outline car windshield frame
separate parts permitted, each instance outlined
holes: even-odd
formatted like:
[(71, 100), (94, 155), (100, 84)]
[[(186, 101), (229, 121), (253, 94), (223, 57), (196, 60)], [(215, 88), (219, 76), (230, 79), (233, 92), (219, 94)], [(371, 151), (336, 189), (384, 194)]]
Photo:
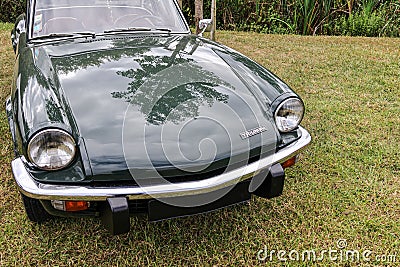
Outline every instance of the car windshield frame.
[[(148, 33), (151, 32), (174, 34), (190, 34), (191, 31), (185, 18), (178, 4), (177, 0), (166, 0), (171, 2), (170, 4), (172, 8), (176, 10), (176, 22), (180, 24), (181, 30), (175, 30), (168, 29), (168, 25), (165, 26), (161, 25), (150, 28), (143, 31)], [(27, 18), (28, 25), (27, 29), (28, 33), (27, 37), (28, 41), (35, 41), (33, 40), (42, 41), (46, 41), (46, 38), (39, 38), (47, 34), (35, 35), (35, 29), (34, 31), (35, 23), (36, 9), (37, 3), (41, 0), (29, 0), (28, 3), (29, 15)], [(113, 34), (130, 34), (142, 32), (137, 30), (133, 31), (128, 30), (131, 28), (136, 28), (133, 24), (133, 26), (125, 27), (125, 31), (120, 29), (124, 29), (124, 27), (113, 27), (105, 28), (100, 31), (93, 32), (95, 36), (99, 36)], [(54, 32), (47, 35), (54, 37), (49, 39), (57, 39), (53, 36), (58, 34), (63, 35), (69, 35), (71, 36), (59, 37), (63, 39), (68, 38), (84, 37), (86, 35), (78, 34), (74, 34), (74, 31), (63, 31), (59, 32)], [(82, 27), (81, 32), (89, 32)], [(133, 8), (131, 7), (127, 6), (127, 8)], [(81, 31), (75, 31), (79, 33)], [(162, 29), (161, 31), (158, 29)]]

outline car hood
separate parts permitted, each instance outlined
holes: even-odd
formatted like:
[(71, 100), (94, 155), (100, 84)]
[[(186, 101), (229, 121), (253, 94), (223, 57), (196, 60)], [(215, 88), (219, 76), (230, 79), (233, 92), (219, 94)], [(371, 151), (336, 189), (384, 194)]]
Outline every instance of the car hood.
[(98, 181), (151, 178), (158, 176), (186, 178), (194, 174), (207, 173), (211, 174), (237, 164), (245, 164), (262, 153), (274, 153), (277, 141), (277, 134), (269, 106), (278, 96), (291, 91), (286, 85), (259, 65), (240, 54), (223, 46), (195, 36), (121, 36), (105, 37), (44, 46), (40, 48), (50, 60), (53, 71), (64, 93), (83, 142), (92, 173), (91, 179)]

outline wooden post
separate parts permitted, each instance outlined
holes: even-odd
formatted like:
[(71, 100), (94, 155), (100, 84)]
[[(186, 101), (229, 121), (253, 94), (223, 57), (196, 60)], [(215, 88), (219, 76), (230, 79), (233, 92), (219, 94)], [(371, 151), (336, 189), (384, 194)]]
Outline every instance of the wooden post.
[(195, 0), (195, 18), (196, 34), (199, 34), (201, 31), (199, 27), (199, 22), (202, 18), (203, 20), (203, 0)]
[(183, 4), (183, 0), (178, 0), (179, 7), (182, 9)]
[(211, 12), (212, 26), (210, 34), (210, 39), (213, 41), (215, 41), (216, 23), (217, 25), (216, 14), (216, 0), (212, 0), (211, 7)]

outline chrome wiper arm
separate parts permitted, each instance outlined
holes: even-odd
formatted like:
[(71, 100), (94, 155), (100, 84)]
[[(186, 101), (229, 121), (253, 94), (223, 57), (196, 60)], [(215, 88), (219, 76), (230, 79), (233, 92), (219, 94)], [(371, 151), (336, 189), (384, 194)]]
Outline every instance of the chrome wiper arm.
[(96, 38), (96, 33), (94, 32), (89, 31), (86, 31), (82, 32), (73, 32), (74, 35), (91, 36), (89, 37)]
[(117, 28), (103, 31), (105, 32), (103, 33), (113, 33), (126, 32), (130, 32), (147, 31), (151, 31), (151, 28), (141, 27), (131, 27), (127, 28)]
[(170, 33), (172, 30), (168, 28), (156, 28), (140, 27), (131, 27), (127, 28), (119, 28), (107, 30), (104, 31), (104, 33), (121, 33), (138, 32), (142, 32), (161, 31)]
[(172, 32), (172, 30), (168, 28), (155, 28), (155, 30), (159, 31)]
[(35, 37), (32, 38), (32, 41), (49, 39), (64, 38), (84, 36), (89, 36), (95, 39), (96, 35), (94, 32), (74, 32), (72, 33), (52, 33)]
[(50, 33), (52, 34), (40, 35), (42, 36), (33, 37), (32, 40), (36, 40), (51, 39), (59, 38), (72, 37), (75, 35), (71, 33)]

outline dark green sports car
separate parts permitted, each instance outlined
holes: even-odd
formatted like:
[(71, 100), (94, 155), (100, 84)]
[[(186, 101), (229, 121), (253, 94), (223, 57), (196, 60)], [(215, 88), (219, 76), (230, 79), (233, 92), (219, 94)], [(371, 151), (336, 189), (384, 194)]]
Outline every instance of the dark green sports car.
[[(55, 216), (99, 217), (112, 234), (129, 232), (129, 216), (140, 213), (147, 214), (150, 222), (205, 212), (250, 200), (252, 194), (269, 199), (282, 193), (286, 168), (294, 164), (298, 154), (311, 140), (309, 133), (299, 125), (303, 117), (304, 105), (301, 99), (283, 82), (266, 69), (245, 56), (225, 46), (192, 34), (175, 0), (29, 0), (27, 4), (27, 12), (19, 17), (12, 32), (12, 42), (16, 55), (11, 96), (6, 100), (6, 108), (16, 156), (11, 165), (29, 220), (41, 222)], [(211, 21), (203, 20), (201, 24), (204, 28)]]

